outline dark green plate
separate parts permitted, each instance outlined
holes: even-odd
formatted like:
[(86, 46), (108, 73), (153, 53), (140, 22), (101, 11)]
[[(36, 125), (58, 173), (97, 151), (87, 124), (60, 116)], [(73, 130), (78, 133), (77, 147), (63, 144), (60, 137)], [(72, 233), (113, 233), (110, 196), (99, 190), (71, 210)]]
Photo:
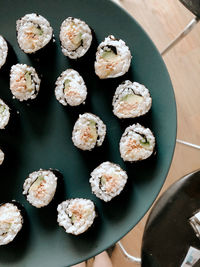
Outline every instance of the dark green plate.
[[(43, 84), (38, 98), (34, 103), (29, 105), (13, 100), (9, 88), (9, 81), (8, 76), (0, 74), (0, 97), (20, 111), (19, 118), (16, 122), (16, 129), (7, 134), (1, 130), (0, 137), (1, 146), (7, 151), (5, 163), (1, 168), (0, 202), (16, 199), (25, 206), (28, 216), (28, 230), (19, 244), (0, 248), (0, 266), (56, 267), (67, 266), (84, 260), (104, 250), (121, 238), (136, 225), (149, 208), (163, 185), (171, 163), (176, 139), (176, 108), (173, 90), (169, 76), (163, 61), (155, 47), (147, 35), (131, 16), (116, 5), (107, 0), (78, 0), (68, 1), (64, 0), (28, 1), (20, 0), (16, 1), (2, 0), (0, 10), (0, 32), (13, 46), (19, 62), (34, 65), (42, 75)], [(112, 34), (124, 40), (130, 48), (133, 56), (131, 69), (126, 77), (115, 80), (100, 81), (94, 74), (93, 65), (94, 52), (91, 52), (91, 57), (75, 64), (63, 56), (58, 40), (60, 23), (68, 16), (78, 17), (84, 20), (94, 29), (98, 43), (102, 41), (107, 35)], [(36, 209), (28, 204), (22, 194), (22, 187), (24, 180), (29, 173), (40, 168), (57, 168), (64, 174), (65, 192), (59, 197), (63, 199), (80, 197), (92, 199), (97, 207), (98, 217), (93, 228), (81, 236), (73, 236), (65, 234), (64, 230), (58, 227), (56, 223), (56, 210), (54, 205), (40, 209)], [(39, 13), (48, 19), (53, 27), (57, 43), (48, 56), (39, 63), (32, 60), (19, 49), (16, 40), (15, 23), (18, 18), (30, 12)], [(145, 84), (149, 88), (153, 99), (152, 111), (144, 118), (136, 120), (120, 121), (112, 113), (112, 98), (117, 84), (126, 78)], [(157, 156), (145, 162), (136, 164), (126, 164), (121, 160), (118, 147), (120, 138), (126, 126), (137, 121), (152, 129), (157, 139)], [(127, 185), (121, 195), (109, 203), (104, 203), (92, 195), (88, 181), (90, 173), (97, 165), (107, 160), (120, 164), (128, 172), (129, 178)], [(75, 148), (71, 140), (72, 128), (79, 114), (86, 111), (93, 112), (102, 118), (107, 126), (107, 137), (102, 147), (90, 152), (83, 152)], [(54, 93), (54, 83), (60, 72), (70, 67), (74, 67), (79, 71), (85, 80), (88, 90), (88, 97), (85, 106), (77, 108), (64, 107), (55, 100)]]

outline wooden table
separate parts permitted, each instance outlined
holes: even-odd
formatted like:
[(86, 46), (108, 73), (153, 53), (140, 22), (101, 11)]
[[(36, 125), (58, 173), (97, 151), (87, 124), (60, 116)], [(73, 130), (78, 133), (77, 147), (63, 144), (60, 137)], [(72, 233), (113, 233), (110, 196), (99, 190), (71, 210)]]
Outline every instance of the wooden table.
[[(166, 64), (172, 80), (176, 97), (178, 116), (178, 139), (180, 139), (200, 145), (200, 22), (189, 35), (167, 54), (163, 57)], [(139, 22), (152, 39), (159, 50), (162, 51), (169, 42), (174, 39), (179, 32), (185, 27), (194, 16), (177, 0), (122, 0), (120, 5), (124, 8)], [(173, 160), (170, 170), (163, 188), (161, 194), (174, 182), (184, 175), (197, 169), (200, 167), (200, 150), (194, 149), (177, 143)], [(122, 239), (123, 244), (129, 253), (136, 256), (140, 256), (141, 241), (143, 232), (148, 213), (133, 230)], [(132, 267), (135, 265), (127, 261), (119, 250), (119, 248), (115, 248), (112, 258), (114, 267)]]

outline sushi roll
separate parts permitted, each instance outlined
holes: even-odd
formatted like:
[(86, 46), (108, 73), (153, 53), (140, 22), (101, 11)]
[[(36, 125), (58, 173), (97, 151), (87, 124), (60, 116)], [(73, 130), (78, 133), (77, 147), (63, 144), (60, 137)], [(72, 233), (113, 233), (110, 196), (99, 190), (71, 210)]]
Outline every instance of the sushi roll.
[(92, 191), (97, 197), (105, 201), (106, 202), (110, 201), (111, 199), (120, 194), (120, 193), (123, 189), (127, 181), (128, 176), (127, 175), (125, 171), (118, 165), (110, 162), (104, 162), (101, 164), (96, 168), (92, 171), (90, 180), (89, 181), (91, 185)]
[(67, 69), (67, 70), (61, 73), (56, 82), (56, 86), (55, 91), (56, 98), (61, 104), (65, 106), (68, 105), (73, 106), (77, 106), (84, 102), (86, 98), (87, 94), (87, 89), (83, 79), (78, 72), (72, 69)]
[(114, 95), (112, 104), (113, 106), (113, 113), (119, 118), (133, 118), (138, 117), (147, 113), (150, 109), (152, 104), (152, 100), (148, 89), (143, 85), (136, 82), (132, 82), (128, 80), (127, 80), (118, 86)]
[(92, 33), (90, 27), (83, 21), (77, 18), (69, 17), (63, 21), (61, 25), (60, 32), (60, 39), (62, 51), (64, 55), (72, 59), (76, 59), (81, 57), (84, 56), (89, 49), (91, 45), (92, 41)]
[(57, 209), (58, 213), (57, 220), (58, 224), (64, 228), (66, 232), (74, 235), (78, 235), (83, 233), (84, 232), (92, 225), (94, 220), (96, 216), (94, 203), (91, 200), (87, 199), (77, 198), (75, 199), (71, 199), (64, 201), (60, 204), (58, 205)]
[(7, 125), (10, 119), (10, 110), (9, 108), (1, 98), (0, 101), (0, 129), (5, 129), (5, 128)]
[(32, 99), (35, 99), (38, 94), (40, 87), (40, 83), (41, 81), (35, 69), (35, 68), (29, 66), (25, 64), (17, 64), (12, 66), (10, 74), (10, 89), (13, 95), (13, 98), (15, 98), (21, 101)]
[(28, 178), (25, 181), (23, 187), (23, 194), (26, 195), (27, 201), (32, 205), (38, 208), (40, 208), (46, 206), (50, 203), (54, 196), (56, 191), (57, 185), (57, 178), (53, 171), (49, 170), (44, 170), (40, 169), (40, 170), (29, 174)]
[(5, 156), (4, 152), (0, 149), (0, 164), (1, 166), (4, 160)]
[(137, 124), (133, 124), (133, 125), (126, 128), (120, 140), (120, 153), (123, 160), (126, 161), (133, 162), (143, 160), (148, 158), (153, 154), (155, 147), (155, 138), (153, 134), (149, 128), (145, 128), (138, 123)]
[(8, 46), (6, 41), (0, 34), (0, 70), (5, 64), (7, 59), (8, 53)]
[(97, 116), (91, 113), (85, 113), (81, 115), (80, 115), (74, 126), (72, 136), (72, 140), (75, 146), (83, 150), (91, 150), (96, 146), (101, 146), (104, 140), (106, 133), (106, 126), (101, 119)]
[(0, 246), (5, 245), (6, 245), (14, 240), (22, 228), (24, 220), (23, 221), (23, 217), (21, 211), (14, 202), (12, 203), (5, 203), (0, 205)]
[(19, 46), (25, 53), (30, 54), (34, 53), (38, 51), (43, 48), (49, 43), (53, 36), (53, 30), (49, 23), (43, 16), (33, 13), (32, 14), (28, 14), (18, 20), (17, 21), (16, 23), (17, 39)]
[(109, 35), (111, 36), (106, 37), (104, 41), (98, 46), (96, 54), (95, 69), (96, 74), (100, 79), (115, 78), (124, 75), (129, 69), (131, 61), (131, 55), (130, 51), (128, 47), (123, 40), (119, 39), (116, 39), (113, 35)]

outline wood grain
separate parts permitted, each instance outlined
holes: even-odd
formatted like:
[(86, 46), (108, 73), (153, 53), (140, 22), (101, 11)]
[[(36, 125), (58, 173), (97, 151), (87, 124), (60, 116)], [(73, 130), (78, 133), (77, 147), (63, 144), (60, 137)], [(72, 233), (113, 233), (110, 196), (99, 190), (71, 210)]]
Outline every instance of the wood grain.
[[(164, 59), (173, 83), (176, 98), (178, 115), (178, 127), (177, 138), (200, 145), (200, 22), (188, 36), (184, 39), (175, 47), (164, 56)], [(161, 52), (169, 42), (174, 39), (179, 32), (187, 25), (194, 15), (190, 12), (177, 0), (122, 0), (120, 4), (124, 8), (135, 18), (146, 31)], [(200, 168), (200, 150), (194, 149), (177, 143), (171, 167), (165, 183), (160, 195), (174, 182), (188, 173)], [(121, 240), (128, 252), (136, 256), (140, 256), (141, 244), (145, 223), (149, 213), (147, 213), (137, 226)], [(112, 260), (114, 267), (132, 267), (137, 265), (126, 260), (117, 246), (112, 255)]]

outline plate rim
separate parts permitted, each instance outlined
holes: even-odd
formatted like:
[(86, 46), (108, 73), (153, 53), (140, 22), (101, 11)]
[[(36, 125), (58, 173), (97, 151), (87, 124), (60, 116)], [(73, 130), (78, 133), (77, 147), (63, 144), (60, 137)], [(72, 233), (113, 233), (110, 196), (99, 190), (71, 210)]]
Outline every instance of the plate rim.
[(152, 201), (148, 202), (147, 208), (141, 214), (140, 218), (138, 218), (134, 224), (135, 225), (129, 225), (129, 227), (126, 227), (125, 231), (116, 238), (113, 238), (111, 242), (107, 242), (107, 246), (102, 249), (94, 248), (95, 252), (87, 253), (87, 256), (83, 257), (82, 258), (82, 259), (78, 261), (74, 258), (74, 260), (69, 264), (71, 265), (79, 263), (84, 261), (95, 256), (96, 255), (104, 251), (108, 248), (114, 244), (115, 244), (131, 231), (143, 218), (150, 208), (155, 201), (163, 186), (167, 178), (173, 158), (175, 149), (177, 133), (177, 110), (176, 99), (173, 86), (172, 83), (169, 73), (162, 57), (161, 56), (159, 51), (153, 42), (149, 35), (130, 13), (121, 6), (112, 0), (101, 0), (102, 3), (99, 3), (102, 5), (107, 1), (113, 5), (117, 8), (121, 10), (120, 12), (121, 12), (130, 18), (144, 34), (144, 35), (148, 37), (148, 39), (155, 51), (160, 57), (159, 58), (164, 70), (166, 75), (168, 79), (169, 85), (172, 89), (170, 93), (171, 93), (173, 99), (174, 117), (174, 126), (173, 141), (171, 138), (171, 159), (170, 157), (167, 165), (166, 163), (166, 170), (163, 175), (164, 179), (159, 184), (159, 190), (153, 194)]
[(121, 234), (119, 238), (114, 238), (113, 241), (108, 244), (106, 248), (97, 250), (97, 252), (95, 253), (91, 253), (86, 257), (82, 257), (84, 258), (80, 261), (73, 261), (72, 264), (77, 264), (85, 261), (92, 258), (106, 250), (110, 247), (114, 245), (130, 232), (144, 217), (151, 207), (156, 200), (159, 194), (162, 189), (165, 182), (167, 178), (168, 173), (169, 173), (172, 162), (174, 155), (176, 145), (177, 131), (177, 109), (176, 98), (173, 85), (166, 65), (158, 49), (154, 43), (149, 35), (135, 18), (124, 8), (123, 7), (112, 0), (108, 0), (109, 2), (118, 8), (137, 24), (137, 25), (140, 29), (148, 38), (152, 45), (156, 51), (157, 54), (159, 54), (162, 64), (163, 65), (172, 89), (173, 100), (175, 115), (175, 127), (174, 140), (172, 140), (172, 155), (167, 167), (167, 171), (165, 173), (165, 178), (161, 184), (161, 186), (159, 190), (155, 194), (154, 200), (150, 202), (146, 210), (142, 214), (141, 218), (138, 219), (135, 224), (131, 226), (126, 229), (123, 234)]

